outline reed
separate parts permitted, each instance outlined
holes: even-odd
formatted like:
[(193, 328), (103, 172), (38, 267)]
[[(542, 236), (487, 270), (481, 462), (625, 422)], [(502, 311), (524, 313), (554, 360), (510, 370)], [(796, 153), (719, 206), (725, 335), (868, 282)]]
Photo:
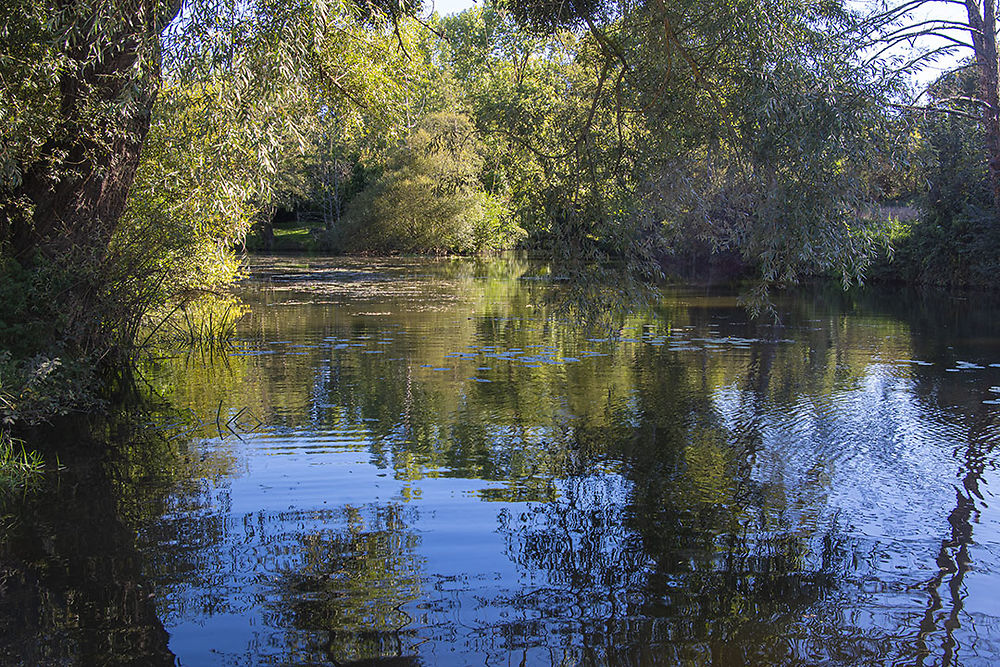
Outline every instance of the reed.
[(14, 439), (7, 433), (0, 431), (0, 493), (9, 493), (27, 487), (41, 475), (44, 465), (41, 457), (37, 452), (25, 450), (22, 442)]

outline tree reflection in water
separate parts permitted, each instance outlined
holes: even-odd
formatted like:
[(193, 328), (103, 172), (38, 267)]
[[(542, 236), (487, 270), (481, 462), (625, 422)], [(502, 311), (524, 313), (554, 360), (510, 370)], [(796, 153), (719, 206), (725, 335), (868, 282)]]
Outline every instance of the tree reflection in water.
[(403, 606), (421, 598), (422, 572), (415, 551), (417, 536), (403, 522), (408, 510), (397, 503), (364, 511), (352, 506), (344, 507), (334, 523), (346, 524), (346, 530), (303, 534), (297, 565), (278, 574), (278, 602), (273, 608), (277, 625), (304, 631), (301, 638), (304, 645), (293, 648), (291, 657), (324, 655), (335, 664), (375, 656), (389, 656), (404, 660), (404, 639), (413, 638), (414, 630), (406, 628), (414, 621)]
[[(965, 309), (830, 292), (777, 297), (783, 322), (750, 322), (732, 294), (679, 290), (642, 312), (615, 311), (612, 332), (582, 331), (571, 318), (583, 311), (545, 297), (552, 286), (515, 261), (490, 273), (489, 264), (392, 262), (366, 273), (360, 265), (305, 259), (299, 275), (258, 294), (240, 348), (222, 364), (175, 357), (147, 374), (176, 414), (193, 413), (206, 428), (171, 427), (169, 437), (128, 448), (110, 468), (106, 464), (26, 501), (0, 546), (7, 583), (0, 614), (29, 623), (3, 637), (4, 656), (96, 658), (107, 663), (167, 659), (162, 621), (182, 662), (295, 664), (425, 664), (976, 665), (1000, 654), (1000, 616), (992, 606), (1000, 540), (988, 482), (996, 480), (1000, 419), (981, 401), (1000, 377), (984, 367), (995, 341), (975, 342), (1000, 321), (996, 308)], [(264, 426), (241, 440), (215, 426), (248, 413)], [(34, 649), (28, 640), (66, 627), (75, 642)], [(980, 371), (947, 372), (957, 359), (980, 359)], [(955, 323), (945, 336), (933, 328), (937, 320)], [(155, 586), (155, 606), (137, 594)], [(73, 528), (95, 519), (91, 534)]]
[[(893, 318), (844, 319), (823, 294), (781, 305), (791, 325), (747, 324), (734, 300), (665, 300), (652, 317), (625, 323), (642, 345), (586, 343), (530, 306), (544, 290), (531, 282), (475, 306), (480, 316), (456, 319), (449, 309), (400, 314), (411, 335), (382, 324), (374, 331), (332, 309), (322, 323), (333, 342), (328, 357), (299, 365), (281, 362), (282, 385), (310, 388), (311, 422), (298, 428), (330, 432), (364, 429), (373, 463), (410, 485), (446, 477), (497, 482), (477, 490), (478, 499), (497, 502), (498, 527), (516, 576), (480, 589), (474, 580), (458, 581), (447, 599), (420, 556), (423, 519), (414, 511), (380, 518), (378, 505), (363, 508), (363, 529), (314, 530), (299, 539), (310, 555), (285, 575), (274, 618), (325, 657), (406, 655), (432, 640), (474, 654), (573, 664), (819, 664), (948, 663), (950, 634), (961, 614), (959, 590), (948, 604), (934, 601), (945, 581), (961, 590), (970, 552), (968, 501), (952, 514), (956, 532), (937, 549), (950, 561), (937, 577), (917, 578), (926, 565), (901, 564), (898, 552), (919, 559), (927, 540), (924, 507), (905, 508), (899, 522), (917, 532), (918, 541), (901, 548), (898, 535), (857, 528), (867, 517), (838, 515), (839, 504), (866, 511), (865, 483), (887, 496), (910, 472), (895, 465), (934, 466), (942, 453), (926, 434), (972, 422), (973, 405), (941, 415), (940, 397), (959, 385), (956, 377), (915, 367), (911, 375), (886, 368), (882, 360), (912, 357), (934, 360), (939, 352), (911, 350), (907, 325)], [(492, 361), (503, 351), (542, 348), (572, 358), (582, 349), (609, 349), (610, 354), (583, 365), (533, 367)], [(453, 366), (446, 352), (481, 349), (474, 363), (499, 366), (483, 385), (441, 374), (424, 366)], [(480, 619), (474, 627), (442, 626), (456, 605), (474, 608)], [(349, 595), (338, 571), (380, 583)], [(930, 608), (921, 630), (912, 595), (929, 590)], [(970, 451), (963, 471), (983, 471), (982, 452)], [(395, 338), (382, 354), (367, 354), (365, 347), (380, 338)], [(729, 338), (750, 341), (729, 352), (718, 344)], [(451, 330), (446, 344), (420, 334)], [(303, 306), (299, 325), (308, 331), (310, 314)], [(273, 323), (288, 338), (289, 319)], [(360, 561), (346, 567), (347, 552)]]
[(64, 471), (50, 470), (38, 487), (17, 498), (0, 498), (0, 625), (0, 664), (23, 665), (175, 665), (175, 658), (167, 648), (168, 637), (156, 609), (156, 588), (146, 575), (143, 556), (138, 550), (132, 521), (122, 515), (122, 482), (129, 483), (122, 471), (92, 450), (104, 445), (86, 439), (71, 450), (61, 449)]
[[(661, 436), (629, 447), (633, 459), (621, 461), (621, 474), (581, 474), (561, 482), (556, 502), (531, 504), (524, 512), (502, 514), (501, 530), (505, 533), (510, 556), (533, 582), (534, 588), (510, 603), (545, 622), (506, 630), (512, 651), (525, 644), (560, 645), (572, 662), (587, 664), (639, 664), (662, 661), (666, 664), (790, 664), (804, 658), (786, 639), (815, 603), (834, 590), (850, 560), (843, 538), (835, 528), (817, 531), (797, 529), (774, 496), (752, 480), (738, 477), (741, 461), (722, 452), (725, 442), (713, 441), (705, 431), (694, 441), (672, 441)], [(706, 474), (720, 476), (699, 489)], [(705, 470), (704, 456), (719, 469)]]

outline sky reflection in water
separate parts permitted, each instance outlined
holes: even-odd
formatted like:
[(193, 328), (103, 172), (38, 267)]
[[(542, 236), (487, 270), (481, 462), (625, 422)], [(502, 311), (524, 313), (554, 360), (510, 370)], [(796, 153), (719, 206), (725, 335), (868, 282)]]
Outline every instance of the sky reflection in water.
[(389, 261), (275, 259), (258, 261), (246, 297), (253, 310), (242, 324), (237, 347), (223, 357), (173, 356), (149, 370), (170, 406), (156, 428), (172, 434), (170, 470), (131, 479), (119, 506), (139, 530), (137, 558), (180, 664), (339, 664), (368, 658), (406, 658), (394, 664), (841, 664), (986, 665), (1000, 659), (1000, 538), (992, 494), (1000, 436), (1000, 312), (990, 303), (816, 290), (780, 297), (781, 324), (750, 321), (732, 293), (675, 288), (613, 329), (584, 327), (582, 313), (558, 308), (560, 285), (536, 265), (521, 262)]

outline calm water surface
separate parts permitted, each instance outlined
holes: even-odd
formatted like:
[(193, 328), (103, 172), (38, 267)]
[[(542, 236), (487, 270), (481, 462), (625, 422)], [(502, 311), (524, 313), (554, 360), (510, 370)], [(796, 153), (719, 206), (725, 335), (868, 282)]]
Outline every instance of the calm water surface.
[(1000, 449), (1000, 307), (985, 298), (810, 290), (778, 297), (779, 320), (751, 320), (732, 293), (690, 288), (667, 289), (649, 305), (619, 320), (589, 327), (583, 314), (564, 305), (565, 286), (542, 266), (515, 261), (257, 259), (244, 296), (250, 308), (229, 351), (168, 354), (142, 370), (151, 405), (71, 439), (113, 443), (98, 461), (72, 452), (96, 447), (52, 445), (66, 457), (38, 490), (7, 503), (0, 529), (0, 660), (15, 664), (339, 665), (347, 663), (399, 665), (988, 665), (1000, 662), (1000, 518), (994, 493)]

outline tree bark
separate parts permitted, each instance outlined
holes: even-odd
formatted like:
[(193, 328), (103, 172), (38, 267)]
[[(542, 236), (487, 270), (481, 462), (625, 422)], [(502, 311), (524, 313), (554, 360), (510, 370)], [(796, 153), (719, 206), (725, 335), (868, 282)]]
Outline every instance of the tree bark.
[(23, 180), (10, 201), (18, 202), (0, 209), (0, 230), (6, 238), (0, 238), (22, 263), (33, 263), (36, 253), (55, 258), (73, 249), (103, 255), (122, 215), (137, 168), (142, 146), (149, 129), (151, 112), (160, 84), (160, 33), (179, 11), (180, 0), (118, 0), (113, 8), (72, 0), (64, 0), (59, 6), (71, 36), (63, 50), (69, 64), (59, 83), (58, 96), (59, 108), (52, 132), (34, 163), (23, 165)]

